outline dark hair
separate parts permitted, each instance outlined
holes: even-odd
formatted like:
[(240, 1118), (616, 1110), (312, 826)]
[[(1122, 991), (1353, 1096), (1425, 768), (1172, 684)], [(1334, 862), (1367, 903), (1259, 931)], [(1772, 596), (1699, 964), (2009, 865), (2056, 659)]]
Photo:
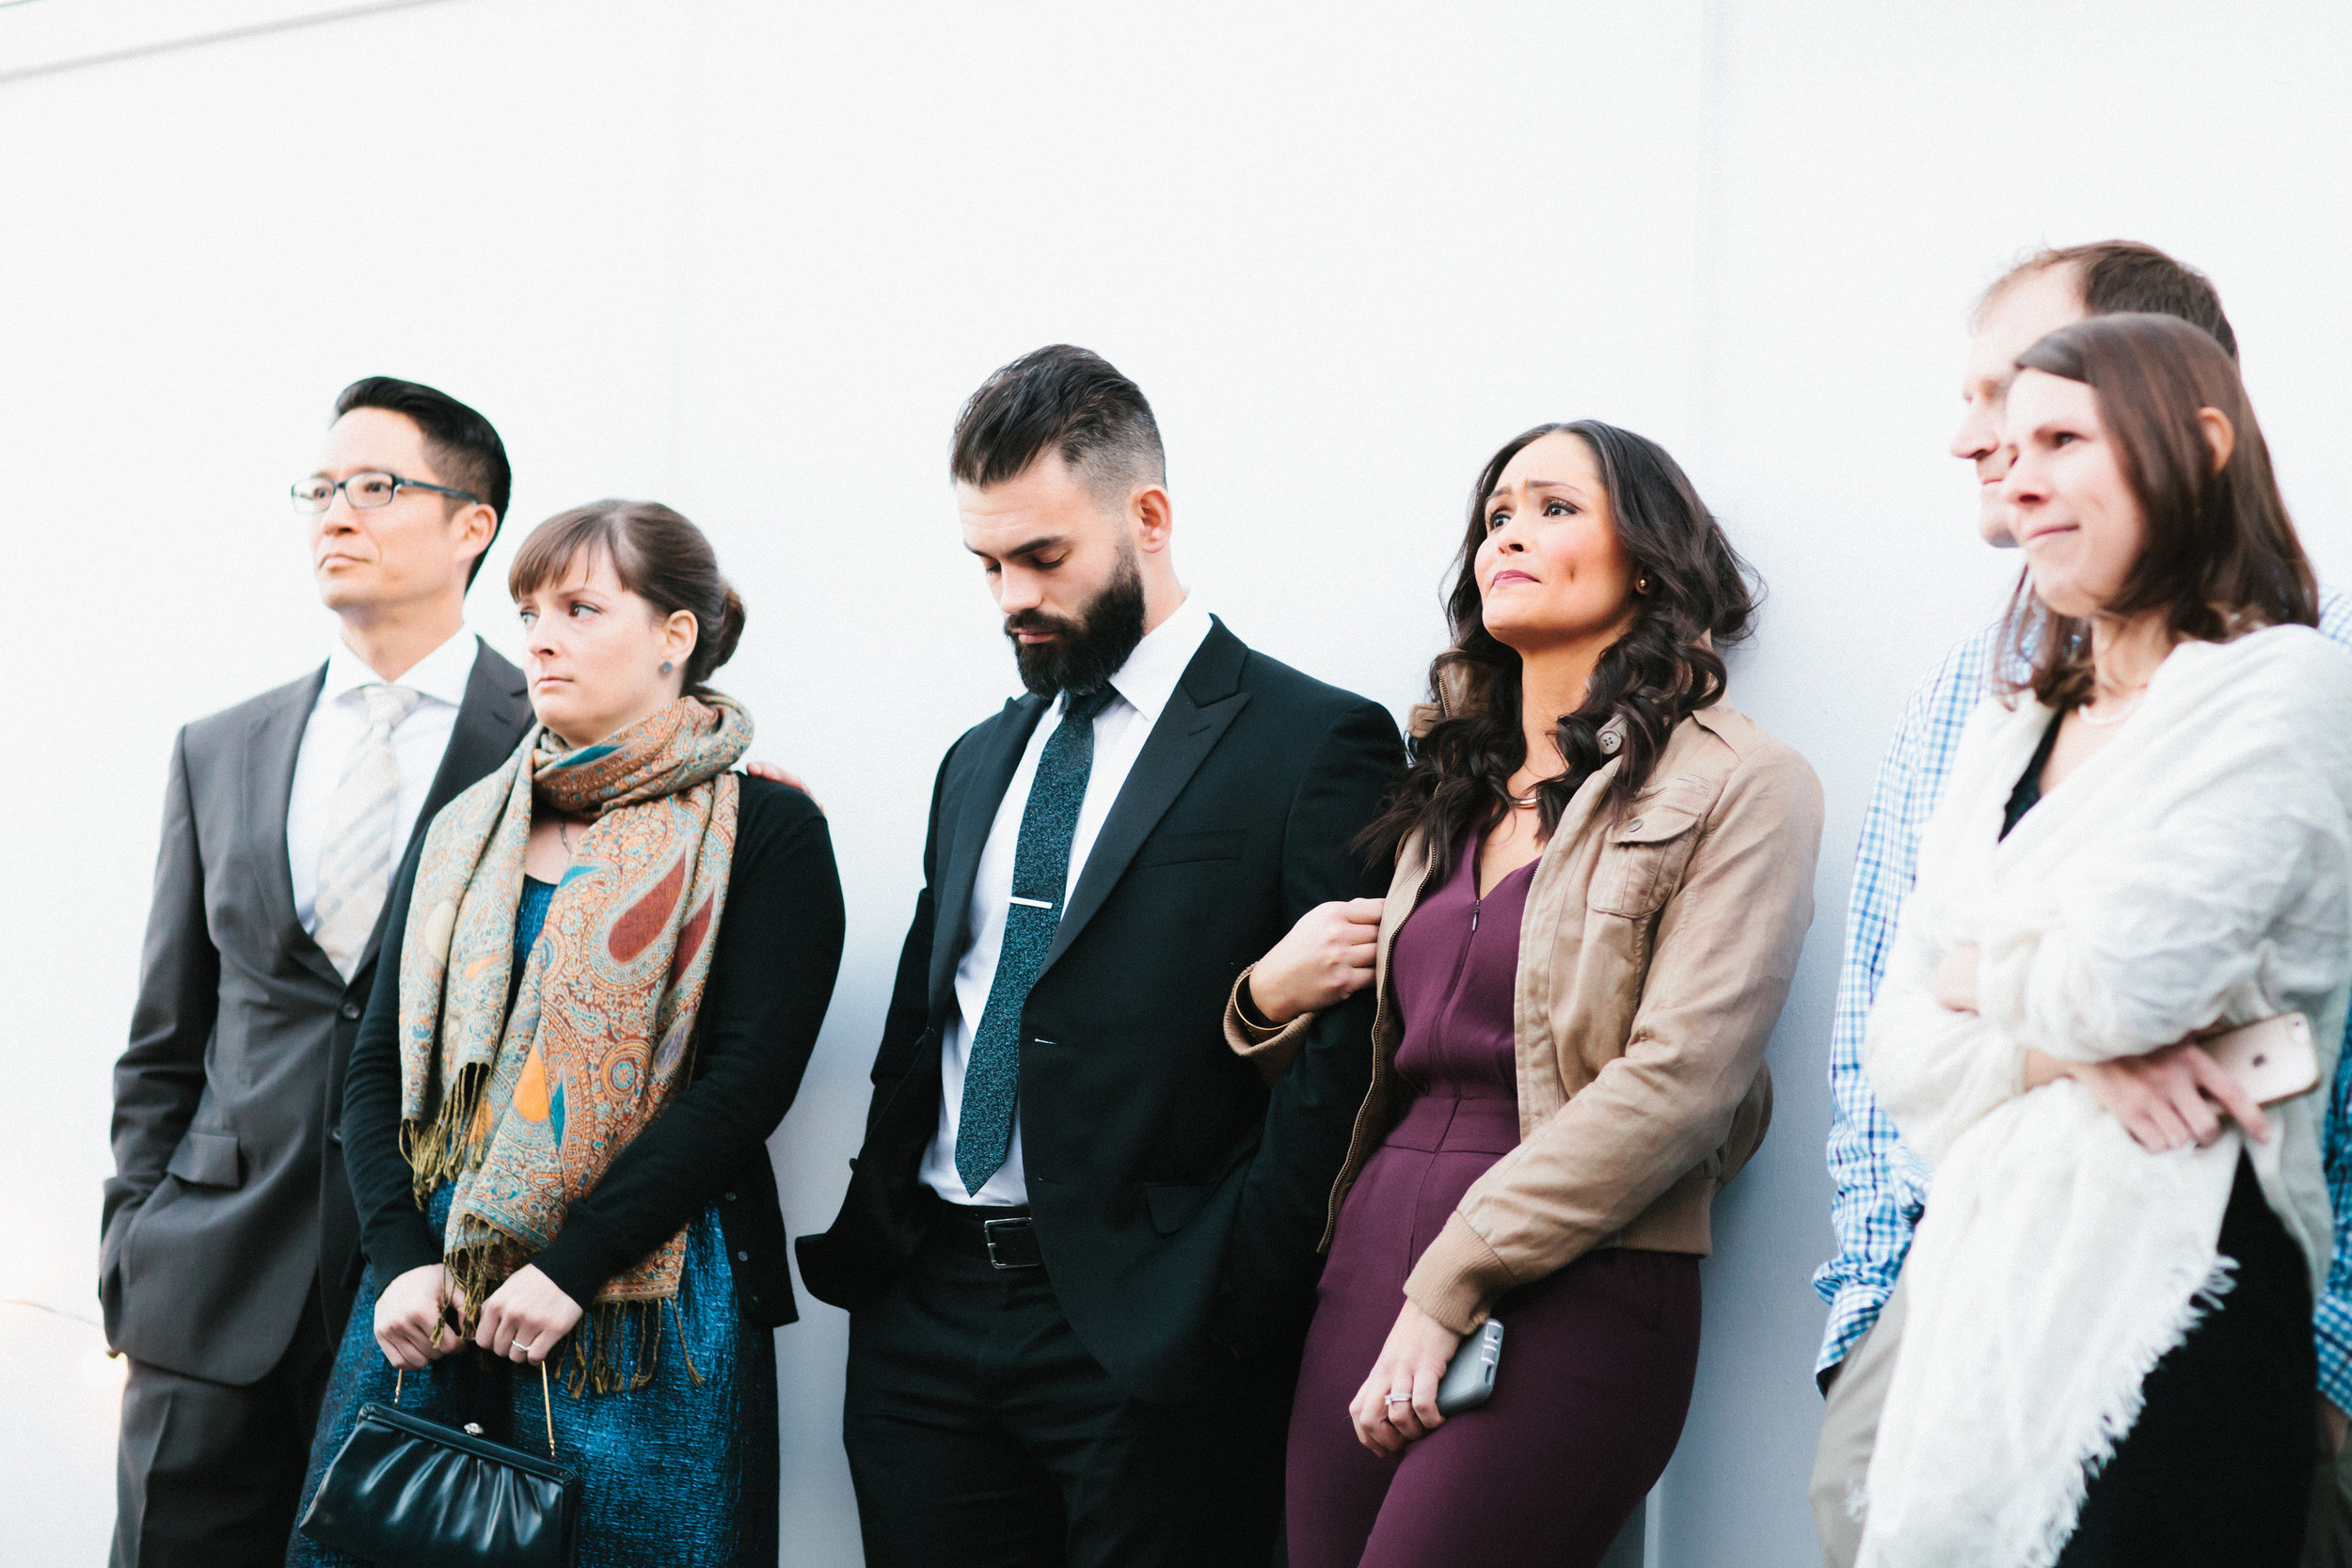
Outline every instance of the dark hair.
[(1068, 465), (1084, 471), (1098, 494), (1139, 483), (1165, 483), (1165, 457), (1153, 414), (1141, 390), (1100, 356), (1066, 343), (1038, 349), (995, 371), (969, 398), (957, 419), (951, 448), (951, 476), (957, 481), (983, 489), (1019, 476), (1051, 446)]
[[(2178, 637), (2220, 642), (2265, 626), (2318, 624), (2314, 577), (2275, 482), (2265, 444), (2234, 364), (2213, 337), (2171, 316), (2133, 312), (2094, 318), (2051, 332), (2018, 357), (2017, 369), (2042, 372), (2091, 387), (2127, 483), (2145, 518), (2145, 546), (2107, 611), (2122, 617), (2158, 610)], [(2032, 673), (2010, 690), (2031, 689), (2045, 705), (2067, 708), (2089, 697), (2092, 677), (2090, 623), (2058, 614), (2034, 597), (2029, 571), (2021, 575), (2007, 619), (2008, 645)], [(2227, 418), (2234, 436), (2228, 461), (2217, 469), (2198, 415), (2208, 406)]]
[[(1542, 424), (1512, 439), (1486, 463), (1473, 489), (1468, 525), (1446, 610), (1454, 642), (1431, 665), (1429, 684), (1437, 717), (1412, 742), (1409, 764), (1383, 814), (1360, 836), (1361, 847), (1391, 856), (1414, 830), (1425, 830), (1433, 860), (1442, 864), (1464, 840), (1485, 830), (1512, 807), (1507, 780), (1526, 759), (1519, 655), (1486, 630), (1474, 561), (1487, 531), (1485, 508), (1511, 460), (1534, 440), (1557, 433), (1574, 436), (1591, 451), (1606, 491), (1618, 539), (1649, 589), (1634, 597), (1631, 627), (1600, 656), (1581, 706), (1559, 719), (1555, 734), (1566, 768), (1537, 785), (1541, 832), (1548, 838), (1580, 787), (1615, 756), (1618, 766), (1604, 800), (1619, 811), (1644, 787), (1675, 725), (1722, 697), (1727, 681), (1719, 651), (1751, 631), (1760, 589), (1677, 463), (1655, 442), (1604, 422)], [(1621, 720), (1622, 740), (1604, 741), (1601, 730)]]
[(702, 531), (675, 510), (657, 502), (606, 499), (562, 513), (542, 523), (523, 541), (509, 573), (509, 589), (517, 600), (558, 578), (584, 555), (605, 554), (624, 587), (647, 601), (663, 617), (683, 610), (697, 620), (697, 639), (685, 665), (685, 692), (699, 695), (711, 673), (732, 657), (744, 627), (745, 610), (739, 596), (721, 574), (711, 546)]
[(2011, 285), (2055, 267), (2071, 268), (2079, 281), (2086, 316), (2095, 317), (2126, 313), (2147, 313), (2175, 317), (2207, 331), (2234, 361), (2238, 354), (2237, 341), (2214, 286), (2204, 274), (2139, 241), (2111, 240), (2060, 248), (2042, 248), (2016, 263), (1985, 292), (1978, 308), (1979, 315)]
[(338, 419), (358, 408), (375, 408), (400, 414), (417, 424), (439, 480), (476, 496), (495, 513), (492, 538), (472, 563), (467, 583), (469, 588), (501, 529), (511, 497), (511, 471), (502, 440), (488, 420), (474, 409), (432, 388), (392, 377), (375, 376), (356, 381), (340, 392), (333, 408)]

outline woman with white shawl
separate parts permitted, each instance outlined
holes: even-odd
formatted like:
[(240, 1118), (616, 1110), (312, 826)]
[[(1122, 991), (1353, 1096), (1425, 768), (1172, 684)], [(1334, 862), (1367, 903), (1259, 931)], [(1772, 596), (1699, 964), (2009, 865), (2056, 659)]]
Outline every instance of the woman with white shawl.
[(1862, 1568), (2295, 1563), (2316, 1449), (2312, 1302), (2328, 1271), (2332, 1226), (2321, 1155), (2321, 1089), (2260, 1109), (2196, 1037), (2290, 1011), (2306, 1015), (2329, 1084), (2352, 973), (2352, 660), (2315, 632), (2316, 592), (2233, 361), (2205, 333), (2169, 317), (2116, 314), (2061, 328), (2020, 356), (2004, 433), (2017, 458), (2004, 486), (2027, 564), (2010, 621), (2028, 680), (1970, 720), (1947, 793), (1931, 821), (1865, 1045), (1873, 1087), (1934, 1179), (1904, 1274), (1909, 1313), (1867, 1477)]

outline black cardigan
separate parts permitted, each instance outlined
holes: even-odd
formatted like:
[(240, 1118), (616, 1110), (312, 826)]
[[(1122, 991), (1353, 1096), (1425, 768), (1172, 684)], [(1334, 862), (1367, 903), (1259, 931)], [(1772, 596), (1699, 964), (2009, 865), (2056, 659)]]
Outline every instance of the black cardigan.
[[(844, 939), (844, 903), (824, 817), (806, 796), (783, 785), (745, 777), (729, 888), (704, 1000), (691, 1083), (613, 1161), (596, 1188), (569, 1209), (558, 1237), (532, 1261), (583, 1307), (606, 1281), (655, 1249), (715, 1200), (718, 1204), (739, 1302), (747, 1319), (770, 1327), (795, 1321), (784, 1224), (765, 1142), (793, 1101), (831, 998)], [(401, 948), (421, 848), (421, 836), (396, 880), (373, 990), (350, 1059), (342, 1120), (345, 1155), (367, 1257), (380, 1283), (441, 1259), (442, 1243), (413, 1198), (411, 1170), (399, 1147), (400, 1073), (396, 1035)]]

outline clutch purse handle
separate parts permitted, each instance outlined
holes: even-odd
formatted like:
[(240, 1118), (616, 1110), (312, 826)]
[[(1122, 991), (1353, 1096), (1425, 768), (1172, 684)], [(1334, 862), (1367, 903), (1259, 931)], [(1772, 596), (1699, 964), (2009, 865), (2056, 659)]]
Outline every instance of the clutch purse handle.
[[(551, 1412), (551, 1397), (546, 1362), (543, 1358), (538, 1364), (542, 1378), (543, 1399), (543, 1410), (547, 1424), (547, 1438), (551, 1460), (556, 1457), (556, 1452)], [(394, 1403), (396, 1409), (400, 1400), (405, 1370), (396, 1368)]]

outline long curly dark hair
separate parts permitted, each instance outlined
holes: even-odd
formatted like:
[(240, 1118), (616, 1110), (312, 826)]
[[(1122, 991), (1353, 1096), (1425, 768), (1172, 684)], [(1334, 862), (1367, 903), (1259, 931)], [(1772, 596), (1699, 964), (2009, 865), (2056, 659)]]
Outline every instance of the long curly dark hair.
[[(1446, 864), (1462, 843), (1482, 833), (1512, 808), (1508, 780), (1526, 759), (1519, 655), (1486, 631), (1474, 562), (1486, 532), (1486, 508), (1511, 460), (1532, 442), (1556, 433), (1576, 436), (1593, 452), (1619, 540), (1648, 590), (1633, 598), (1633, 624), (1601, 655), (1581, 707), (1559, 718), (1555, 738), (1567, 768), (1537, 785), (1541, 834), (1548, 839), (1580, 787), (1615, 756), (1619, 764), (1603, 803), (1619, 811), (1644, 787), (1674, 726), (1724, 695), (1727, 680), (1720, 651), (1750, 634), (1762, 587), (1670, 454), (1644, 436), (1596, 420), (1542, 424), (1510, 440), (1486, 464), (1475, 485), (1447, 609), (1453, 641), (1432, 663), (1429, 681), (1435, 718), (1412, 741), (1408, 765), (1383, 811), (1359, 842), (1367, 852), (1391, 857), (1415, 830), (1424, 830), (1434, 863)], [(1601, 731), (1614, 720), (1623, 720), (1622, 743), (1605, 743)]]

